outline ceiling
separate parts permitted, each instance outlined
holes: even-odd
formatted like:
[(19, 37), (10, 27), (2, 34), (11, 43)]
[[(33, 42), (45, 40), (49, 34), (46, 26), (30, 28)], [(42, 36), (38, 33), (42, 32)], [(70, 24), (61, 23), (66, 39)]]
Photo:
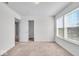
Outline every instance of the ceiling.
[(54, 16), (55, 15), (64, 8), (71, 3), (67, 2), (41, 2), (38, 4), (33, 3), (35, 2), (10, 2), (8, 3), (9, 7), (10, 7), (22, 16)]

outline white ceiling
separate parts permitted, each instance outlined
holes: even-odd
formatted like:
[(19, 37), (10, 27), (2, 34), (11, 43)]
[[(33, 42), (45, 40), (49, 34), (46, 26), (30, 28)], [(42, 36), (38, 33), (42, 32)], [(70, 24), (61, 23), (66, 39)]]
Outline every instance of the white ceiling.
[(54, 16), (55, 15), (69, 4), (69, 2), (40, 2), (40, 3), (36, 5), (36, 4), (33, 3), (35, 2), (9, 2), (8, 5), (14, 10), (18, 13), (23, 16)]

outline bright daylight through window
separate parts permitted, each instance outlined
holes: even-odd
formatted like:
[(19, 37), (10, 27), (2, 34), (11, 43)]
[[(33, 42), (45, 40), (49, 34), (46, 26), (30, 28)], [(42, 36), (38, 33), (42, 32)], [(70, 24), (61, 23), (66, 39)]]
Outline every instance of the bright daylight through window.
[(57, 29), (57, 36), (63, 38), (64, 36), (64, 30), (63, 21), (63, 17), (61, 17), (57, 19), (56, 23), (57, 27), (56, 25)]
[(57, 29), (57, 36), (59, 37), (63, 37), (65, 39), (70, 40), (68, 39), (72, 40), (79, 41), (79, 9), (75, 9), (77, 10), (74, 10), (65, 15), (64, 15), (56, 20), (56, 26), (57, 24), (56, 29), (57, 27), (56, 31)]
[(67, 34), (66, 38), (69, 39), (75, 40), (79, 41), (79, 9), (78, 9), (76, 10), (75, 10), (66, 15), (65, 16), (64, 21), (65, 19), (65, 25), (66, 23), (65, 27), (67, 27), (64, 29), (67, 29), (66, 32), (67, 30), (66, 34)]

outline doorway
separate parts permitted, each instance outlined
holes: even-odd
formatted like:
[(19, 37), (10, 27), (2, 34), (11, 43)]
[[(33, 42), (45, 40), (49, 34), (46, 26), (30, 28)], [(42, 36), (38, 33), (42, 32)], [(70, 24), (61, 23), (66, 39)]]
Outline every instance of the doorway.
[(29, 41), (34, 41), (34, 20), (29, 20)]
[(19, 42), (19, 22), (16, 18), (15, 21), (15, 42)]

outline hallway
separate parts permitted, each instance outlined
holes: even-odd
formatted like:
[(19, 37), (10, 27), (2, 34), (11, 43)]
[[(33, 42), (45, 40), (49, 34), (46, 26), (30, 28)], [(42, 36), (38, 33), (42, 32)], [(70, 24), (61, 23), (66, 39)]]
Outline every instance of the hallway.
[(3, 55), (4, 56), (73, 56), (71, 54), (57, 44), (56, 43), (46, 42), (29, 42), (25, 43), (16, 43), (16, 46)]

